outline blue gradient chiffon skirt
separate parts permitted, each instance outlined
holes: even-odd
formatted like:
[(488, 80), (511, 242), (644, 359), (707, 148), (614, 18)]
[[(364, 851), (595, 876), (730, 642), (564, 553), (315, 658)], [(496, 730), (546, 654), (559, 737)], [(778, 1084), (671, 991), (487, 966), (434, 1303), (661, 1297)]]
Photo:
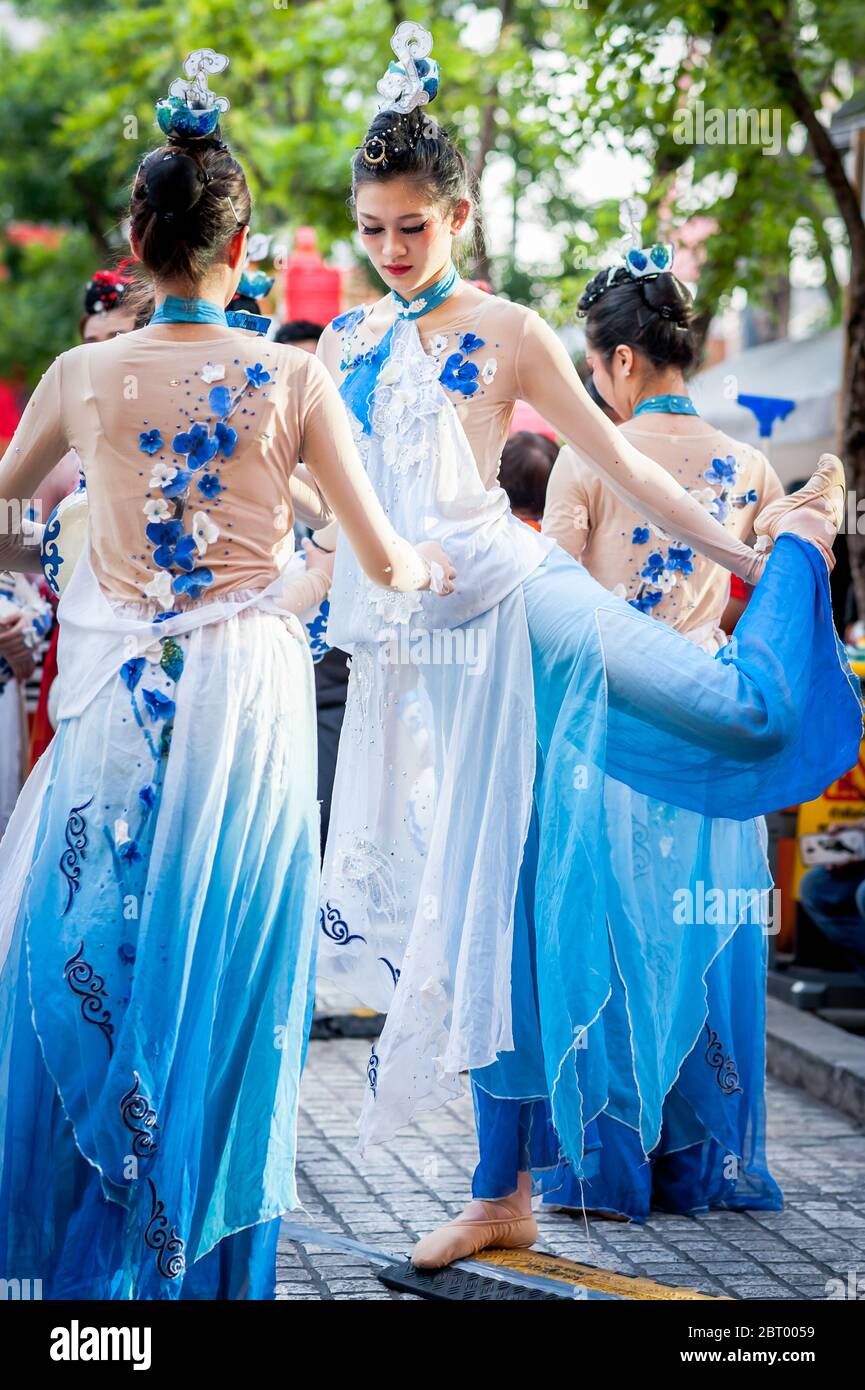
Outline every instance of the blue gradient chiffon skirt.
[(599, 605), (594, 635), (577, 607), (586, 575), (565, 555), (552, 556), (523, 584), (532, 645), (538, 744), (533, 816), (520, 876), (511, 982), (515, 1047), (471, 1075), (480, 1150), (473, 1195), (493, 1199), (516, 1189), (518, 1171), (528, 1169), (550, 1203), (601, 1209), (644, 1218), (652, 1204), (674, 1212), (719, 1206), (778, 1208), (782, 1199), (764, 1159), (764, 1065), (766, 936), (772, 925), (772, 903), (760, 814), (812, 797), (855, 762), (861, 729), (860, 696), (832, 627), (826, 566), (816, 549), (791, 536), (780, 539), (734, 639), (713, 661), (673, 631), (620, 603)]
[(145, 654), (125, 661), (77, 715), (65, 718), (24, 790), (0, 853), (2, 972), (0, 976), (0, 1267), (7, 1278), (40, 1279), (46, 1299), (272, 1298), (279, 1216), (297, 1205), (295, 1170), (297, 1097), (312, 1005), (319, 828), (315, 788), (314, 688), (309, 654), (299, 626), (250, 607), (171, 638), (156, 637)]

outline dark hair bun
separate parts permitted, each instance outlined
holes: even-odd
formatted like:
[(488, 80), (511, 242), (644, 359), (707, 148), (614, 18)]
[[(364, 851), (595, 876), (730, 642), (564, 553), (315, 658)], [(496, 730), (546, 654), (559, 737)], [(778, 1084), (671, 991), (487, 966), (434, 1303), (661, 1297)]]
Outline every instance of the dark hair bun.
[(207, 185), (208, 179), (199, 162), (179, 150), (170, 150), (152, 157), (147, 163), (144, 176), (148, 202), (154, 211), (165, 216), (182, 216), (190, 211), (200, 200)]
[(155, 278), (172, 277), (197, 285), (238, 229), (251, 221), (251, 200), (244, 172), (216, 131), (204, 137), (173, 132), (167, 144), (144, 158), (133, 185), (130, 207), (131, 228), (137, 239), (141, 261)]
[(655, 367), (674, 366), (687, 373), (697, 362), (697, 340), (693, 328), (693, 299), (687, 288), (669, 271), (639, 278), (632, 276), (625, 266), (619, 266), (611, 276), (608, 270), (599, 271), (587, 285), (578, 303), (578, 313), (586, 316), (586, 334), (593, 348), (609, 360), (618, 345), (627, 345), (644, 354)]
[(643, 281), (643, 293), (646, 303), (664, 320), (682, 328), (690, 328), (693, 316), (693, 302), (690, 294), (684, 285), (669, 271)]

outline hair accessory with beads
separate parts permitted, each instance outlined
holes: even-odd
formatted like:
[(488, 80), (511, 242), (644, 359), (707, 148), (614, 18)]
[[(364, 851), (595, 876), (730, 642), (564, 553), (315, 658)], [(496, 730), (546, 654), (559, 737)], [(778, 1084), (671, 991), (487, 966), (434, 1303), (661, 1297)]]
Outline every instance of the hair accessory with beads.
[(247, 268), (243, 271), (238, 286), (237, 293), (254, 299), (262, 298), (269, 294), (275, 282), (275, 277), (260, 270), (252, 271)]
[(208, 76), (224, 71), (230, 61), (227, 57), (209, 48), (201, 48), (190, 53), (184, 64), (186, 79), (178, 78), (171, 83), (167, 97), (160, 99), (156, 105), (158, 125), (166, 136), (176, 135), (189, 139), (209, 137), (215, 131), (222, 113), (229, 109), (230, 103), (225, 97), (214, 97), (208, 86)]

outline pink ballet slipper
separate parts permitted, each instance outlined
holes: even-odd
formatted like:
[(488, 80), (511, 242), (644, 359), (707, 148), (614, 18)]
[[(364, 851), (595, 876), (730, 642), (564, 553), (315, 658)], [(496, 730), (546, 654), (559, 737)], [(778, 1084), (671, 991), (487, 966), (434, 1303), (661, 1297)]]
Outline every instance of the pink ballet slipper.
[(754, 530), (758, 537), (765, 537), (773, 543), (783, 533), (795, 534), (819, 548), (831, 572), (835, 562), (831, 549), (843, 519), (846, 490), (844, 467), (840, 459), (831, 454), (823, 454), (820, 459), (817, 470), (803, 487), (790, 495), (769, 504), (757, 517), (754, 524)]
[(528, 1173), (521, 1173), (519, 1179), (520, 1185), (515, 1193), (499, 1201), (476, 1200), (472, 1202), (458, 1218), (424, 1237), (416, 1244), (411, 1256), (411, 1263), (418, 1269), (438, 1269), (458, 1260), (468, 1258), (487, 1248), (529, 1248), (537, 1238), (537, 1222), (531, 1211), (531, 1185)]

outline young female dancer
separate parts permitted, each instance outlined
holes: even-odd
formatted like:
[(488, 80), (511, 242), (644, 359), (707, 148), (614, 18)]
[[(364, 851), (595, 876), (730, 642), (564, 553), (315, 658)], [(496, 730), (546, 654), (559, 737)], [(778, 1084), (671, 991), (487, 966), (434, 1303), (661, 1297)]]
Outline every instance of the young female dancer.
[[(680, 1212), (713, 1206), (778, 1209), (782, 1197), (768, 1171), (764, 1149), (764, 1053), (767, 925), (762, 914), (745, 914), (745, 921), (728, 923), (729, 935), (705, 976), (707, 1018), (665, 1101), (660, 1141), (647, 1159), (636, 1129), (602, 1113), (593, 1130), (597, 1145), (583, 1181), (570, 1176), (544, 1199), (551, 1205), (589, 1208), (644, 1219), (652, 1206)], [(693, 493), (728, 532), (747, 539), (760, 512), (784, 492), (765, 455), (709, 426), (698, 416), (684, 382), (696, 359), (690, 294), (668, 270), (648, 279), (633, 277), (624, 264), (612, 274), (601, 272), (590, 281), (577, 308), (586, 315), (587, 354), (597, 388), (623, 422), (622, 431)], [(671, 544), (605, 487), (586, 461), (566, 445), (555, 464), (549, 487), (543, 529), (608, 589), (621, 593), (634, 607), (671, 626), (712, 654), (728, 642), (721, 625), (729, 594), (729, 574), (688, 547)], [(632, 820), (632, 838), (641, 851), (625, 869), (639, 881), (652, 859), (655, 879), (665, 871), (665, 826), (670, 810), (623, 786), (618, 797), (619, 814)], [(651, 1001), (683, 961), (688, 936), (674, 919), (661, 917), (652, 922), (652, 949), (634, 959), (641, 972), (654, 971), (663, 962), (664, 974), (634, 974), (626, 981), (631, 995)], [(751, 867), (745, 885), (758, 904), (772, 885), (763, 850), (764, 821), (729, 821), (717, 831), (727, 839), (726, 856)], [(630, 1066), (616, 1081), (617, 1090), (634, 1090)]]
[[(243, 269), (252, 206), (246, 180), (216, 128), (224, 101), (209, 96), (206, 74), (220, 55), (192, 54), (184, 83), (156, 108), (169, 143), (144, 159), (134, 181), (130, 212), (132, 245), (157, 285), (157, 312), (145, 329), (65, 353), (45, 372), (0, 467), (0, 493), (27, 498), (68, 446), (80, 454), (89, 497), (89, 542), (60, 598), (60, 718), (57, 733), (20, 797), (0, 853), (0, 1265), (6, 1278), (40, 1279), (44, 1298), (259, 1298), (273, 1296), (278, 1217), (294, 1205), (297, 1094), (311, 1008), (318, 850), (313, 679), (308, 647), (297, 619), (284, 611), (281, 561), (291, 536), (290, 480), (299, 454), (357, 548), (364, 573), (386, 593), (427, 588), (433, 562), (453, 574), (439, 546), (420, 554), (388, 524), (359, 465), (337, 393), (314, 357), (227, 327), (224, 311)], [(0, 539), (3, 566), (35, 571), (40, 551), (21, 534)], [(44, 549), (55, 579), (64, 556), (50, 536)]]
[[(651, 947), (654, 921), (672, 914), (670, 874), (624, 896), (620, 866), (632, 851), (630, 828), (616, 817), (615, 792), (620, 782), (674, 806), (675, 890), (747, 886), (749, 869), (717, 852), (719, 816), (743, 819), (814, 793), (855, 760), (861, 724), (859, 701), (830, 624), (826, 556), (838, 523), (844, 488), (838, 460), (826, 460), (804, 492), (765, 511), (759, 524), (776, 544), (768, 562), (730, 534), (659, 465), (639, 452), (588, 399), (563, 347), (537, 314), (462, 283), (451, 261), (453, 242), (472, 209), (465, 161), (445, 133), (424, 114), (438, 81), (428, 33), (409, 23), (393, 36), (398, 59), (379, 86), (384, 103), (353, 163), (353, 185), (359, 237), (391, 293), (334, 321), (321, 339), (320, 354), (339, 385), (364, 465), (392, 521), (417, 538), (446, 539), (461, 582), (434, 614), (424, 596), (380, 596), (366, 583), (341, 539), (337, 546), (328, 640), (352, 653), (352, 672), (338, 765), (321, 900), (321, 969), (389, 1017), (370, 1058), (360, 1143), (386, 1141), (415, 1114), (460, 1093), (459, 1072), (472, 1071), (481, 1149), (472, 1205), (456, 1225), (420, 1243), (414, 1259), (437, 1265), (491, 1242), (531, 1243), (530, 1172), (569, 1163), (583, 1172), (587, 1125), (597, 1113), (618, 1113), (610, 1078), (632, 1056), (640, 1113), (622, 1096), (623, 1119), (638, 1125), (645, 1153), (656, 1144), (664, 1100), (707, 1015), (699, 984), (730, 928), (709, 922), (689, 927), (686, 966), (661, 997), (629, 1012), (612, 963), (613, 940)], [(764, 572), (733, 649), (718, 660), (602, 589), (568, 554), (512, 517), (495, 474), (516, 397), (529, 401), (650, 523), (753, 581)]]

